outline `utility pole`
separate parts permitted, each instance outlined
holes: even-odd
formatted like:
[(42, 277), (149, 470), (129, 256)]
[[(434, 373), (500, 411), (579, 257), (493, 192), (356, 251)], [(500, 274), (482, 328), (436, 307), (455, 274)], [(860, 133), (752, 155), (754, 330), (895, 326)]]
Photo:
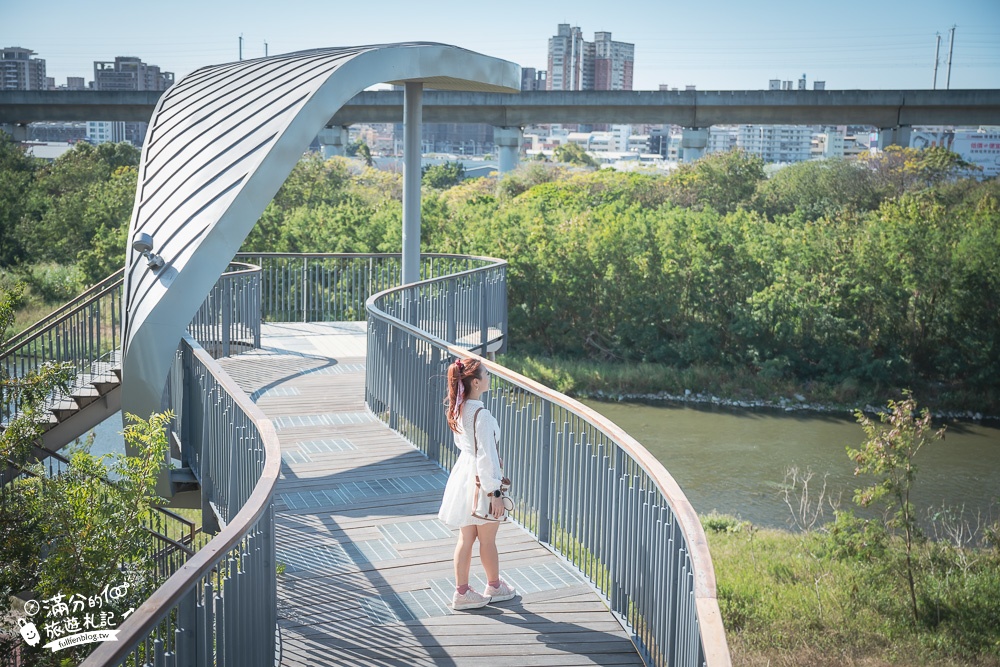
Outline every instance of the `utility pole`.
[(935, 54), (934, 70), (933, 81), (933, 85), (932, 89), (936, 90), (936, 84), (939, 62), (939, 53), (940, 49), (941, 37), (940, 33), (936, 33), (936, 42), (937, 42)]
[(264, 45), (265, 57), (268, 57), (268, 44), (265, 40)]
[(953, 51), (955, 30), (957, 26), (953, 25), (950, 30), (949, 49), (947, 73), (946, 85), (946, 89), (950, 91), (950, 79), (952, 63), (952, 55)]
[(243, 59), (243, 37), (242, 33), (239, 37), (239, 60), (242, 61)]

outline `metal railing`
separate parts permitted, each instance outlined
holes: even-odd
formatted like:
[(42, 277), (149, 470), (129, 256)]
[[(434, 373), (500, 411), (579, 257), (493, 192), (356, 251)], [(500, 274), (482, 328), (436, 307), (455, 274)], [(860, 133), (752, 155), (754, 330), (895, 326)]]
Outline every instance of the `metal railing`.
[[(118, 365), (117, 356), (121, 346), (123, 269), (106, 278), (69, 302), (3, 343), (0, 352), (0, 365), (6, 377), (22, 377), (41, 368), (44, 364), (53, 362), (69, 364), (74, 378), (69, 388), (69, 393), (87, 386), (94, 377), (110, 372), (111, 368)], [(0, 401), (0, 424), (7, 424), (23, 407), (21, 398), (4, 396)], [(48, 398), (48, 405), (56, 403), (63, 395), (58, 393)]]
[[(610, 421), (580, 403), (485, 359), (492, 376), (491, 391), (485, 395), (486, 404), (499, 421), (503, 435), (500, 451), (511, 479), (516, 520), (550, 549), (563, 556), (583, 573), (632, 635), (634, 644), (647, 664), (727, 667), (730, 659), (716, 596), (714, 572), (704, 533), (695, 511), (668, 472), (645, 448)], [(439, 400), (430, 397), (445, 396), (447, 367), (454, 358), (470, 358), (469, 348), (450, 344), (448, 313), (469, 311), (490, 312), (489, 300), (498, 299), (503, 279), (490, 276), (505, 265), (496, 259), (489, 265), (469, 271), (462, 276), (433, 279), (382, 292), (368, 299), (368, 344), (366, 402), (372, 412), (447, 470), (458, 457), (451, 438)], [(458, 292), (448, 285), (456, 279), (468, 280)], [(487, 314), (482, 329), (500, 325)]]
[[(122, 340), (122, 300), (123, 270), (106, 278), (4, 343), (0, 355), (0, 365), (5, 377), (23, 377), (49, 363), (69, 364), (72, 378), (67, 392), (56, 391), (46, 399), (45, 407), (52, 407), (90, 385), (94, 379), (107, 375), (120, 366), (120, 351)], [(191, 322), (189, 329), (198, 341), (217, 358), (237, 351), (260, 347), (261, 306), (260, 267), (234, 262), (220, 278)], [(23, 408), (23, 400), (16, 396), (0, 395), (0, 425), (9, 423)]]
[(234, 351), (260, 348), (261, 324), (261, 267), (239, 262), (232, 262), (217, 282), (190, 323), (188, 330), (200, 344), (216, 358), (229, 356)]
[[(261, 314), (265, 321), (284, 322), (362, 321), (366, 319), (366, 302), (372, 295), (401, 284), (401, 254), (305, 253), (238, 253), (235, 259), (262, 267)], [(492, 262), (485, 258), (459, 255), (430, 253), (421, 255), (420, 270), (421, 279), (440, 277), (488, 265)]]
[(200, 481), (204, 498), (222, 526), (220, 533), (196, 553), (119, 627), (117, 641), (101, 643), (82, 665), (89, 667), (112, 665), (220, 665), (273, 667), (277, 613), (273, 496), (280, 465), (280, 448), (272, 425), (250, 399), (192, 337), (186, 336), (180, 347), (168, 382), (172, 388), (181, 387), (182, 391), (166, 391), (166, 395), (184, 397), (178, 404), (170, 406), (177, 414), (175, 426), (185, 446), (184, 458)]

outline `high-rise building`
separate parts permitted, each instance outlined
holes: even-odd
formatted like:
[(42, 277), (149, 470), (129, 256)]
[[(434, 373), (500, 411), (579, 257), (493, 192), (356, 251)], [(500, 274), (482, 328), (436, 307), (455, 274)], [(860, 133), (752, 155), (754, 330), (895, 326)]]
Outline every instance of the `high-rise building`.
[(20, 47), (8, 47), (0, 50), (0, 90), (44, 90), (48, 89), (45, 59), (31, 58), (36, 53), (32, 50)]
[(549, 39), (548, 50), (548, 67), (546, 83), (546, 90), (572, 91), (577, 90), (632, 90), (634, 65), (634, 44), (612, 41), (610, 32), (595, 32), (595, 42), (584, 41), (581, 28), (559, 23), (556, 35)]
[(534, 68), (522, 67), (521, 91), (546, 90), (546, 78), (547, 72), (544, 70), (537, 70)]
[(568, 24), (558, 24), (557, 34), (548, 40), (548, 55), (546, 89), (566, 91), (575, 90), (583, 90), (583, 59), (584, 41), (580, 27), (572, 27)]
[(634, 44), (612, 41), (610, 32), (595, 32), (594, 51), (594, 90), (632, 90), (634, 61)]
[[(174, 83), (174, 74), (170, 72), (162, 72), (158, 66), (146, 64), (136, 57), (119, 57), (112, 62), (95, 61), (93, 89), (100, 91), (165, 91)], [(111, 141), (128, 141), (134, 145), (141, 146), (144, 141), (147, 124), (142, 122), (124, 122), (90, 121), (87, 126), (87, 140), (96, 144)]]
[(116, 57), (114, 62), (94, 61), (94, 89), (102, 91), (165, 91), (174, 83), (174, 74), (170, 72), (161, 72), (159, 66), (143, 63), (138, 57)]

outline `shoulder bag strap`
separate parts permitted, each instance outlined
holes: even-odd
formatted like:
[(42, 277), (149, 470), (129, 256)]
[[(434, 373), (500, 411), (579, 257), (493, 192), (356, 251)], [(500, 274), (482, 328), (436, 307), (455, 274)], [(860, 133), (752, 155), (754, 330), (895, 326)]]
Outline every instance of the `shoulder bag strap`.
[(476, 432), (476, 422), (479, 414), (484, 408), (478, 408), (474, 414), (473, 424), (474, 446), (474, 455), (477, 456), (478, 454), (478, 444)]

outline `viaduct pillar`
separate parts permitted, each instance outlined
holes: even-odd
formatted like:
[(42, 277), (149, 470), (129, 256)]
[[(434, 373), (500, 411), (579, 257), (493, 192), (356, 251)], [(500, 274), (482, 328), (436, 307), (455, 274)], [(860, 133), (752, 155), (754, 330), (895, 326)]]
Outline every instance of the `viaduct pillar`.
[(17, 142), (26, 142), (28, 139), (28, 124), (0, 124), (0, 130), (9, 134)]
[(499, 172), (502, 174), (516, 169), (518, 165), (521, 145), (523, 135), (520, 127), (494, 127), (494, 144), (498, 152), (499, 164)]
[(683, 128), (682, 132), (681, 145), (683, 153), (682, 158), (685, 163), (694, 161), (700, 158), (704, 155), (708, 143), (709, 135), (709, 128)]
[(347, 144), (349, 143), (348, 134), (348, 128), (345, 126), (335, 126), (333, 127), (326, 127), (321, 130), (318, 136), (322, 148), (322, 152), (324, 159), (328, 159), (334, 156), (345, 156)]
[(912, 126), (903, 125), (887, 128), (879, 128), (879, 132), (878, 149), (884, 149), (891, 145), (895, 145), (905, 148), (910, 146), (910, 141), (912, 130)]

